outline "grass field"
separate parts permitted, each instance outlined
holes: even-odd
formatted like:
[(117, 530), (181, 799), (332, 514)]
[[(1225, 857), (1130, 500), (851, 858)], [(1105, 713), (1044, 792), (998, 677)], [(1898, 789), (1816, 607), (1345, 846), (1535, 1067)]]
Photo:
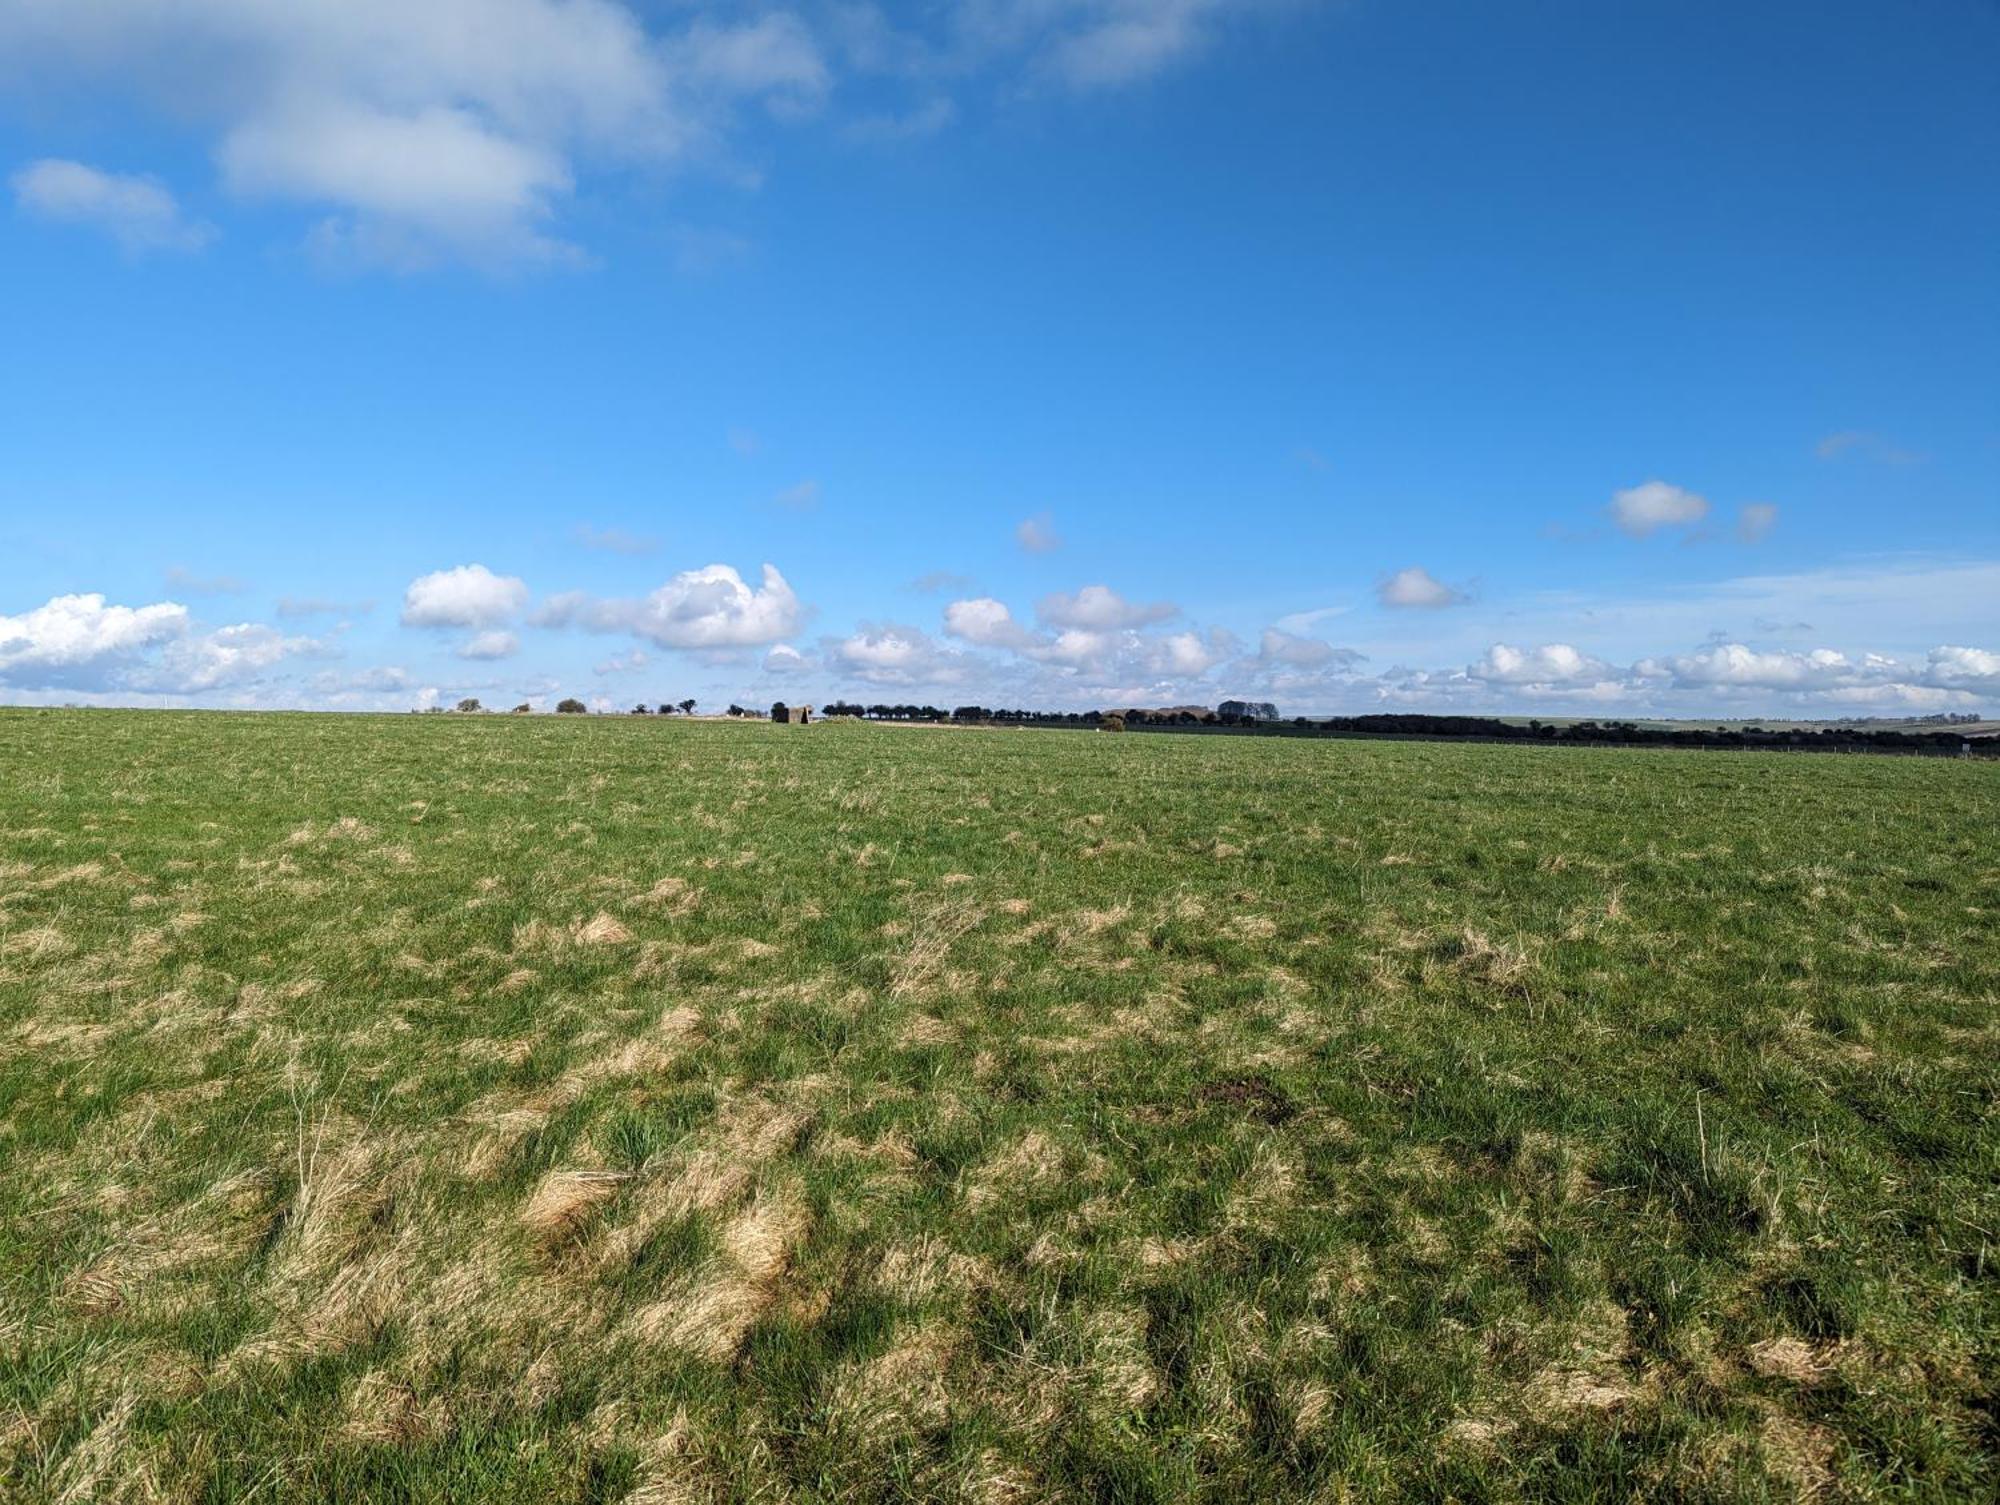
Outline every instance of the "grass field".
[(679, 723), (633, 718), (389, 718), (0, 711), (0, 1499), (87, 1500), (1325, 1499), (1990, 1498), (2000, 1337), (2000, 768), (1942, 760)]

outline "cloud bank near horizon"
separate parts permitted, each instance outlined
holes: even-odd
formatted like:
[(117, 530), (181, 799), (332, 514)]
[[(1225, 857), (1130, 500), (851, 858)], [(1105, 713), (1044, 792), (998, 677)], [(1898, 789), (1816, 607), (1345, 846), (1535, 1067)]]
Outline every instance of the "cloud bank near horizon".
[[(1546, 595), (1503, 602), (1486, 621), (1457, 624), (1420, 659), (1399, 636), (1410, 609), (1467, 603), (1424, 573), (1406, 601), (1385, 587), (1374, 619), (1326, 608), (1292, 613), (1247, 632), (1193, 620), (1177, 602), (1134, 599), (1099, 581), (1042, 596), (1025, 617), (997, 597), (962, 595), (942, 602), (934, 626), (884, 618), (804, 639), (815, 612), (773, 563), (752, 580), (723, 562), (679, 571), (641, 598), (611, 598), (564, 590), (538, 596), (527, 580), (472, 561), (423, 573), (407, 582), (393, 642), (403, 661), (350, 666), (344, 625), (318, 638), (254, 620), (209, 624), (183, 602), (114, 603), (101, 593), (66, 594), (0, 619), (0, 692), (13, 701), (403, 709), (480, 693), (538, 704), (578, 688), (553, 662), (575, 634), (624, 640), (591, 668), (596, 703), (618, 706), (613, 686), (643, 700), (655, 678), (678, 697), (696, 681), (706, 702), (765, 703), (780, 696), (989, 704), (1060, 710), (1194, 703), (1246, 696), (1277, 700), (1288, 715), (1384, 709), (1606, 715), (1908, 714), (1982, 709), (2000, 701), (2000, 650), (1985, 603), (2000, 598), (2000, 561), (1926, 561), (1730, 579), (1654, 599), (1615, 602)], [(1867, 634), (1899, 616), (1933, 638), (1919, 647), (1871, 645)], [(1751, 632), (1694, 624), (1749, 620)], [(282, 596), (273, 615), (295, 614)]]

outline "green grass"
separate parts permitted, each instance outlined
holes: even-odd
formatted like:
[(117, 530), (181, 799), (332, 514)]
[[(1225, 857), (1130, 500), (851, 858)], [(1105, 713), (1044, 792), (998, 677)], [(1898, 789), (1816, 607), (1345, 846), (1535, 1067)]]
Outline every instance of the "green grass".
[(2000, 768), (1956, 761), (551, 718), (392, 718), (0, 712), (0, 1498), (15, 1500), (1383, 1499), (1991, 1498), (2000, 1265)]

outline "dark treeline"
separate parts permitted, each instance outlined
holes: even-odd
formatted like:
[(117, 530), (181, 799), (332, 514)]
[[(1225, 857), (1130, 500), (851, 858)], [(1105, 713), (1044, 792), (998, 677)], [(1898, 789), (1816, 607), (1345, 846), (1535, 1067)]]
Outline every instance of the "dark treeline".
[(1339, 735), (1380, 735), (1619, 745), (1743, 748), (1841, 749), (1957, 753), (1968, 747), (1976, 753), (2000, 753), (2000, 742), (1990, 738), (1970, 739), (1957, 730), (1907, 730), (1867, 727), (1784, 728), (1701, 726), (1649, 727), (1628, 721), (1583, 721), (1561, 726), (1535, 721), (1523, 724), (1482, 717), (1385, 713), (1314, 720), (1298, 718), (1288, 726), (1294, 730)]
[(824, 715), (876, 720), (1061, 728), (1099, 728), (1236, 732), (1283, 736), (1370, 736), (1598, 745), (1792, 749), (1816, 751), (1877, 751), (1952, 755), (1968, 750), (1975, 755), (2000, 756), (2000, 738), (1970, 738), (1955, 729), (1911, 730), (1863, 726), (1790, 728), (1698, 726), (1649, 727), (1625, 720), (1585, 721), (1562, 725), (1531, 721), (1524, 724), (1487, 717), (1398, 713), (1260, 721), (1197, 708), (1072, 712), (1043, 712), (963, 705), (948, 711), (932, 705), (865, 705), (838, 702), (825, 706)]

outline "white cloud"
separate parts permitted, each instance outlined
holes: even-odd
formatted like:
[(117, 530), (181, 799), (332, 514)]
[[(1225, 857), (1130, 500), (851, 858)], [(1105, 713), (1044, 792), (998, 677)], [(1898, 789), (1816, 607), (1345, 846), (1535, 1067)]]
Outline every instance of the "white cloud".
[(831, 77), (814, 38), (797, 15), (773, 11), (750, 21), (734, 24), (696, 20), (673, 49), (683, 65), (680, 73), (711, 88), (745, 96), (759, 96), (783, 112), (816, 105), (830, 87)]
[(197, 252), (215, 238), (215, 228), (185, 215), (173, 193), (155, 178), (106, 172), (76, 161), (49, 158), (29, 163), (12, 176), (11, 183), (19, 209), (44, 220), (88, 226), (110, 235), (129, 256), (154, 251)]
[[(1124, 87), (1156, 75), (1191, 58), (1210, 44), (1225, 17), (1269, 8), (1267, 0), (963, 0), (943, 12), (951, 17), (956, 33), (939, 40), (948, 64), (959, 66), (1019, 56), (1029, 72), (1076, 90)], [(890, 53), (903, 38), (876, 30), (866, 40), (877, 53)]]
[(795, 510), (808, 510), (818, 504), (821, 492), (820, 483), (815, 479), (805, 479), (778, 492), (773, 499), (778, 506)]
[(1727, 686), (1777, 690), (1822, 689), (1849, 686), (1867, 678), (1879, 678), (1894, 665), (1886, 659), (1855, 664), (1839, 651), (1823, 648), (1804, 652), (1756, 650), (1740, 643), (1720, 643), (1689, 654), (1642, 660), (1635, 668), (1640, 677), (1670, 677), (1676, 685), (1687, 687)]
[[(905, 138), (943, 129), (959, 108), (949, 92), (977, 76), (1023, 77), (1078, 89), (1126, 86), (1197, 56), (1231, 16), (1279, 9), (1269, 0), (963, 0), (948, 6), (886, 8), (872, 2), (744, 5), (737, 0), (272, 0), (8, 0), (0, 5), (0, 53), (30, 78), (100, 81), (122, 108), (151, 106), (177, 126), (207, 133), (223, 184), (235, 194), (297, 202), (317, 218), (307, 248), (332, 263), (411, 270), (447, 261), (498, 269), (588, 261), (561, 231), (572, 197), (615, 171), (709, 164), (746, 183), (759, 176), (735, 163), (732, 141), (747, 113), (796, 121), (872, 83), (881, 89), (842, 128), (850, 137)], [(151, 214), (148, 243), (191, 244), (206, 228)]]
[(781, 573), (768, 563), (763, 566), (761, 587), (752, 588), (733, 567), (721, 563), (681, 572), (641, 600), (597, 600), (582, 592), (561, 593), (544, 601), (530, 619), (536, 625), (555, 627), (578, 625), (595, 632), (629, 632), (667, 649), (721, 651), (764, 646), (791, 635), (803, 620), (804, 610)]
[(1017, 542), (1027, 552), (1040, 554), (1053, 552), (1061, 547), (1062, 540), (1055, 530), (1051, 514), (1045, 511), (1027, 518), (1019, 523), (1015, 531)]
[(1047, 66), (1072, 86), (1083, 87), (1123, 85), (1150, 76), (1187, 57), (1205, 40), (1205, 22), (1221, 5), (1215, 0), (1103, 0), (1090, 4), (1072, 4), (1066, 8), (1080, 13), (1078, 25), (1055, 39), (1046, 52)]
[(1493, 644), (1481, 661), (1466, 670), (1470, 678), (1508, 685), (1552, 684), (1607, 677), (1613, 672), (1609, 666), (1580, 652), (1568, 644), (1552, 643), (1525, 650), (1502, 644)]
[(1931, 650), (1926, 668), (1929, 683), (1943, 687), (2000, 692), (2000, 653), (1962, 646), (1941, 646)]
[(1142, 605), (1127, 602), (1104, 586), (1088, 586), (1074, 595), (1053, 595), (1040, 602), (1039, 617), (1055, 631), (1032, 631), (1019, 622), (1004, 603), (989, 597), (952, 602), (944, 613), (945, 634), (980, 647), (1002, 650), (1029, 662), (1072, 674), (1126, 680), (1139, 675), (1198, 676), (1234, 654), (1236, 644), (1222, 631), (1148, 635), (1134, 629), (1176, 614), (1178, 609), (1168, 604)]
[(1394, 608), (1435, 609), (1462, 603), (1466, 598), (1463, 593), (1437, 580), (1420, 566), (1410, 566), (1388, 577), (1378, 586), (1378, 598), (1383, 605)]
[(719, 564), (681, 573), (649, 595), (631, 621), (631, 630), (666, 648), (717, 648), (761, 646), (791, 635), (801, 623), (802, 611), (794, 592), (779, 571), (768, 563), (763, 566), (761, 587), (753, 590), (731, 566)]
[(1036, 608), (1042, 622), (1054, 627), (1098, 631), (1130, 629), (1178, 615), (1179, 607), (1165, 602), (1146, 604), (1128, 602), (1106, 585), (1087, 585), (1073, 595), (1057, 593), (1043, 597)]
[(238, 125), (223, 141), (219, 154), (225, 186), (238, 195), (283, 197), (346, 206), (352, 213), (322, 222), (313, 245), (324, 255), (417, 270), (445, 254), (481, 262), (560, 261), (576, 254), (573, 248), (542, 234), (535, 226), (550, 214), (550, 200), (572, 187), (564, 156), (549, 147), (508, 137), (465, 108), (434, 104), (408, 114), (340, 100), (314, 103)]
[(951, 602), (944, 611), (945, 634), (980, 646), (1022, 650), (1034, 648), (1042, 644), (1043, 639), (1016, 621), (1004, 603), (989, 597)]
[(1694, 525), (1707, 516), (1711, 506), (1706, 499), (1686, 489), (1658, 480), (1649, 480), (1639, 485), (1614, 492), (1609, 510), (1617, 526), (1630, 536), (1643, 538), (1664, 527)]
[(456, 651), (458, 658), (475, 661), (489, 661), (507, 658), (518, 652), (520, 644), (517, 635), (511, 631), (494, 629), (480, 632), (460, 646)]
[(814, 667), (812, 660), (789, 644), (780, 643), (773, 646), (765, 656), (762, 665), (766, 673), (782, 675), (793, 675), (808, 672)]
[(1213, 628), (1206, 635), (1192, 630), (1142, 640), (1147, 664), (1155, 673), (1172, 677), (1199, 677), (1232, 656), (1236, 648), (1235, 640), (1225, 631)]
[(166, 601), (136, 608), (109, 604), (101, 593), (57, 596), (42, 606), (16, 616), (0, 615), (0, 683), (24, 689), (72, 689), (114, 699), (119, 692), (178, 696), (258, 683), (286, 660), (325, 652), (323, 644), (313, 638), (288, 636), (264, 624), (243, 623), (196, 632), (184, 606)]
[(482, 564), (474, 563), (426, 574), (413, 581), (407, 589), (400, 619), (405, 626), (425, 627), (492, 628), (506, 624), (516, 617), (528, 601), (528, 586), (518, 577), (497, 575)]
[(956, 682), (964, 677), (965, 667), (961, 655), (941, 647), (918, 628), (887, 623), (879, 626), (865, 625), (843, 639), (828, 639), (823, 645), (823, 656), (829, 668), (844, 679), (886, 686), (942, 685)]
[(222, 180), (236, 193), (299, 199), (332, 212), (317, 238), (342, 252), (406, 268), (452, 258), (493, 265), (568, 259), (573, 252), (546, 228), (573, 186), (578, 164), (674, 161), (714, 147), (737, 104), (761, 100), (794, 111), (812, 108), (827, 87), (827, 72), (801, 22), (786, 14), (697, 16), (654, 36), (629, 6), (610, 0), (304, 0), (270, 6), (235, 0), (90, 0), (23, 0), (0, 10), (0, 50), (48, 72), (63, 69), (91, 76), (213, 128)]
[(1277, 627), (1265, 629), (1261, 637), (1258, 657), (1267, 665), (1281, 665), (1296, 668), (1316, 668), (1334, 661), (1341, 650), (1322, 640), (1292, 633)]
[(42, 606), (17, 616), (0, 615), (0, 681), (22, 684), (56, 683), (83, 670), (97, 668), (108, 660), (125, 659), (184, 635), (188, 629), (187, 608), (167, 601), (137, 608), (108, 604), (101, 593), (56, 596)]
[(1738, 539), (1745, 543), (1759, 542), (1770, 534), (1776, 526), (1780, 509), (1773, 503), (1749, 503), (1740, 508), (1737, 529)]
[(131, 676), (135, 687), (193, 694), (222, 687), (254, 684), (266, 678), (270, 671), (291, 658), (319, 653), (322, 647), (315, 639), (285, 635), (264, 624), (242, 623), (175, 640), (166, 646), (157, 663)]
[(1336, 605), (1291, 613), (1278, 619), (1274, 625), (1278, 630), (1295, 635), (1308, 635), (1319, 623), (1350, 612), (1351, 608), (1345, 605)]

